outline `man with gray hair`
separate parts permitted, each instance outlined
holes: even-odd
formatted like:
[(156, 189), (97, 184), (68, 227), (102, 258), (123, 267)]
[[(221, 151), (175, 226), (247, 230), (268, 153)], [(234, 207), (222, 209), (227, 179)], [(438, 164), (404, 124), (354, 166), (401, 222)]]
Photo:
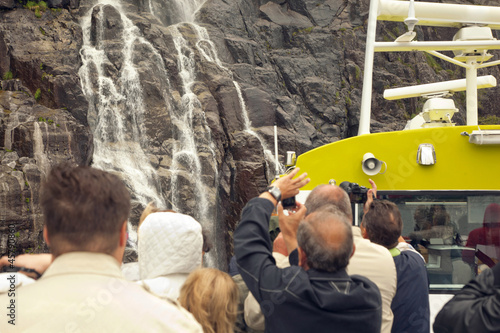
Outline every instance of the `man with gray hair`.
[(354, 248), (352, 237), (352, 232), (346, 216), (339, 211), (329, 210), (317, 212), (307, 215), (306, 220), (309, 223), (300, 223), (298, 228), (297, 235), (298, 251), (307, 254), (299, 257), (305, 259), (305, 261), (301, 266), (329, 272), (335, 272), (346, 268), (348, 264)]
[[(386, 248), (363, 238), (359, 227), (353, 226), (350, 228), (356, 250), (350, 259), (346, 269), (349, 274), (355, 274), (367, 277), (376, 284), (380, 291), (382, 300), (382, 315), (381, 332), (386, 333), (390, 333), (393, 321), (393, 314), (391, 308), (391, 303), (396, 291), (397, 282), (396, 277), (396, 270), (394, 262), (390, 253)], [(352, 225), (352, 214), (351, 203), (347, 194), (342, 188), (332, 185), (317, 185), (310, 193), (306, 200), (305, 204), (308, 216), (318, 212), (324, 211), (343, 214), (347, 217), (347, 226)], [(245, 302), (245, 319), (249, 327), (257, 329), (264, 329), (263, 316), (252, 294), (249, 294)], [(285, 214), (281, 214), (279, 219), (286, 219)]]
[[(298, 172), (298, 168), (287, 175), (277, 180), (270, 189), (248, 203), (242, 213), (242, 219), (234, 234), (235, 252), (238, 266), (244, 281), (259, 303), (266, 318), (265, 323), (265, 332), (304, 332), (308, 331), (321, 332), (380, 332), (381, 318), (381, 303), (380, 294), (375, 284), (366, 278), (359, 276), (349, 276), (345, 269), (354, 250), (349, 220), (342, 212), (321, 211), (311, 214), (304, 219), (307, 209), (298, 202), (296, 212), (291, 212), (287, 219), (279, 221), (292, 266), (281, 269), (277, 267), (271, 253), (272, 245), (268, 233), (268, 226), (270, 215), (281, 198), (285, 199), (298, 194), (300, 188), (309, 182), (305, 173), (293, 179)], [(283, 214), (283, 208), (279, 206), (279, 213)]]
[[(396, 293), (397, 285), (397, 281), (396, 268), (390, 252), (384, 247), (363, 238), (360, 228), (356, 226), (352, 226), (352, 233), (356, 251), (350, 260), (347, 270), (348, 274), (355, 274), (367, 277), (376, 284), (380, 291), (382, 299), (382, 319), (381, 332), (386, 333), (391, 332), (393, 321), (393, 313), (391, 309), (391, 303)], [(305, 204), (308, 213), (324, 210), (339, 210), (348, 216), (349, 224), (352, 225), (352, 214), (351, 203), (348, 194), (340, 187), (333, 185), (317, 185), (311, 192), (307, 198)], [(371, 195), (371, 191), (367, 195)]]

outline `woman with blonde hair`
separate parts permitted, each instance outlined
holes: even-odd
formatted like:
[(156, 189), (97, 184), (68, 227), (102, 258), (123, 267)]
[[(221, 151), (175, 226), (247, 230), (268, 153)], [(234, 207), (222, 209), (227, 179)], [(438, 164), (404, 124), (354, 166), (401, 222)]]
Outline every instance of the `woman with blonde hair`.
[(194, 271), (190, 274), (181, 289), (179, 299), (182, 306), (192, 313), (195, 318), (202, 326), (205, 333), (233, 333), (237, 315), (237, 308), (239, 300), (238, 289), (236, 284), (228, 274), (219, 270), (211, 268), (202, 268)]

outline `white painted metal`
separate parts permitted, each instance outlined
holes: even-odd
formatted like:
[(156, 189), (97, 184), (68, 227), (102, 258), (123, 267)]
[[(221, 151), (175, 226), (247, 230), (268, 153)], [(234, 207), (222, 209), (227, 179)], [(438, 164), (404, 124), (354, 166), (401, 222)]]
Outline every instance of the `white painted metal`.
[[(442, 26), (459, 28), (464, 25), (474, 23), (481, 25), (487, 26), (493, 29), (500, 29), (500, 7), (472, 5), (465, 5), (445, 3), (440, 3), (420, 2), (415, 2), (415, 17), (418, 18), (418, 25)], [(379, 0), (378, 13), (378, 20), (396, 21), (403, 22), (407, 18), (409, 11), (409, 1), (385, 0)]]
[(469, 136), (469, 142), (472, 143), (480, 145), (489, 144), (496, 144), (496, 145), (500, 144), (500, 130), (474, 130)]
[(279, 173), (280, 174), (279, 170), (279, 166), (278, 147), (278, 140), (277, 129), (277, 125), (274, 125), (274, 135), (275, 153), (275, 174), (278, 178)]
[(479, 64), (477, 66), (478, 69), (483, 68), (499, 65), (500, 65), (500, 60), (496, 60), (498, 61), (492, 61), (487, 63)]
[[(384, 91), (384, 98), (388, 100), (394, 100), (406, 98), (418, 97), (443, 92), (457, 92), (466, 90), (466, 79), (461, 79), (457, 80), (453, 80), (449, 81), (411, 86), (398, 88), (388, 89)], [(496, 87), (497, 81), (495, 77), (491, 75), (477, 77), (477, 89)]]
[(419, 21), (415, 16), (414, 0), (410, 0), (408, 13), (408, 17), (404, 20), (404, 23), (408, 26), (408, 30), (411, 32), (413, 32), (415, 26), (418, 22)]
[(390, 52), (413, 51), (444, 51), (461, 50), (465, 48), (474, 48), (480, 50), (485, 50), (500, 49), (500, 41), (495, 40), (491, 41), (424, 41), (420, 42), (416, 41), (410, 42), (374, 42), (375, 52)]
[(467, 64), (465, 64), (465, 63), (455, 59), (447, 56), (443, 54), (436, 51), (424, 51), (434, 56), (442, 59), (449, 62), (461, 67), (466, 68), (467, 68)]
[(364, 73), (362, 93), (360, 115), (358, 135), (366, 134), (370, 134), (371, 105), (372, 91), (373, 67), (374, 59), (374, 47), (376, 35), (377, 16), (379, 1), (375, 0), (370, 2), (369, 16), (367, 33), (365, 57)]
[(477, 64), (476, 60), (472, 58), (467, 61), (468, 68), (466, 70), (466, 102), (467, 108), (466, 115), (467, 113), (466, 121), (468, 126), (473, 125), (477, 125), (478, 123), (477, 95)]
[(412, 38), (400, 38), (395, 42), (376, 42), (376, 34), (377, 20), (406, 21), (411, 24), (455, 27), (459, 28), (467, 24), (475, 24), (489, 27), (493, 29), (500, 29), (500, 7), (435, 3), (391, 0), (375, 0), (370, 2), (370, 7), (366, 45), (364, 74), (358, 135), (366, 134), (370, 132), (372, 89), (374, 52), (417, 51), (425, 51), (433, 55), (462, 67), (466, 68), (466, 79), (472, 81), (467, 83), (467, 125), (477, 124), (477, 93), (476, 89), (477, 69), (500, 64), (500, 61), (479, 64), (470, 58), (464, 63), (436, 51), (455, 51), (472, 50), (485, 54), (487, 50), (500, 49), (500, 41), (492, 40), (421, 41), (423, 42), (411, 41)]

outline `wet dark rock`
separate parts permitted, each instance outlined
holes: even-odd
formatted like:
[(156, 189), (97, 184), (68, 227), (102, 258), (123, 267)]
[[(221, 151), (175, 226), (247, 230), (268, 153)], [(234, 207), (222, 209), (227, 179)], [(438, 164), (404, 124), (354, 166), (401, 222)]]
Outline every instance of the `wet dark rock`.
[(13, 0), (0, 0), (0, 9), (3, 10), (7, 9), (11, 9), (15, 8), (15, 1)]
[[(5, 235), (8, 225), (13, 224), (19, 233), (16, 243), (18, 253), (48, 251), (42, 237), (43, 221), (39, 204), (39, 194), (40, 186), (51, 166), (66, 161), (70, 161), (76, 164), (88, 165), (92, 150), (91, 140), (92, 136), (84, 125), (78, 122), (68, 111), (60, 109), (51, 109), (36, 103), (33, 97), (18, 91), (0, 91), (0, 131), (3, 135), (4, 143), (1, 159), (0, 178), (2, 179), (0, 204), (3, 208), (0, 217), (0, 234)], [(7, 250), (1, 238), (0, 243), (0, 252), (4, 254)]]
[(289, 9), (287, 5), (283, 4), (281, 6), (277, 4), (272, 2), (268, 2), (267, 4), (263, 5), (259, 8), (262, 13), (264, 18), (278, 25), (283, 26), (309, 27), (313, 25), (307, 17)]

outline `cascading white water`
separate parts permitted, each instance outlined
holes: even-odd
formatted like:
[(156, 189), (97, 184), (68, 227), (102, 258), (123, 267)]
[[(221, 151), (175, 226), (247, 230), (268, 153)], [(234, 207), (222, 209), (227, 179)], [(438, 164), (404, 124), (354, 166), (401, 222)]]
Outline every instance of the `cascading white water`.
[(4, 141), (4, 145), (5, 149), (9, 149), (10, 150), (12, 149), (13, 133), (14, 128), (16, 128), (19, 124), (19, 116), (15, 113), (14, 113), (10, 115), (10, 120), (7, 124), (7, 128), (5, 130)]
[[(177, 23), (186, 22), (194, 22), (196, 13), (200, 8), (207, 0), (164, 0), (156, 1), (148, 0), (149, 8), (151, 13), (167, 25), (172, 25)], [(158, 13), (169, 13), (164, 17), (159, 17)]]
[[(180, 196), (177, 193), (179, 188), (178, 185), (178, 178), (181, 164), (185, 170), (187, 168), (192, 176), (197, 195), (198, 207), (200, 208), (198, 218), (202, 220), (204, 225), (212, 224), (214, 216), (208, 216), (209, 204), (207, 201), (207, 195), (201, 179), (201, 164), (198, 153), (198, 146), (195, 140), (196, 136), (194, 132), (193, 122), (196, 109), (201, 109), (201, 104), (196, 95), (192, 90), (192, 87), (195, 82), (195, 69), (194, 52), (189, 46), (188, 42), (182, 35), (178, 29), (178, 25), (170, 28), (175, 47), (177, 51), (179, 75), (181, 79), (183, 90), (181, 98), (181, 109), (179, 113), (175, 112), (172, 113), (172, 120), (176, 123), (179, 130), (177, 141), (173, 153), (171, 169), (172, 175), (172, 195), (171, 200), (176, 210), (179, 205)], [(209, 140), (209, 148), (212, 159), (211, 163), (215, 164), (215, 152), (211, 146), (211, 140)], [(209, 136), (210, 131), (203, 116), (202, 125)], [(214, 179), (217, 179), (217, 170), (215, 169)], [(201, 111), (196, 113), (202, 115)]]
[[(79, 71), (83, 91), (89, 102), (88, 118), (94, 137), (94, 145), (93, 166), (102, 169), (116, 172), (121, 176), (131, 189), (133, 197), (143, 205), (153, 200), (159, 208), (164, 206), (164, 201), (161, 197), (156, 173), (144, 151), (144, 127), (143, 118), (144, 110), (142, 89), (137, 70), (134, 64), (133, 48), (138, 44), (143, 44), (153, 49), (149, 42), (142, 37), (139, 30), (125, 14), (119, 1), (103, 0), (90, 9), (82, 19), (81, 24), (83, 32), (83, 45), (81, 51), (82, 65)], [(105, 28), (104, 5), (112, 6), (119, 14), (123, 28), (120, 40), (122, 63), (118, 74), (114, 77), (107, 72), (107, 66), (112, 65), (106, 50), (107, 42), (103, 37)], [(92, 13), (97, 6), (100, 10), (96, 26), (95, 41), (91, 40)]]
[(5, 149), (12, 150), (12, 144), (14, 140), (14, 130), (21, 125), (26, 125), (30, 123), (34, 120), (32, 116), (24, 114), (20, 114), (16, 112), (10, 113), (9, 121), (7, 122), (7, 126), (5, 130), (4, 139), (4, 145)]
[[(233, 75), (231, 71), (223, 65), (218, 56), (214, 43), (210, 40), (208, 32), (205, 28), (193, 23), (190, 24), (196, 34), (197, 39), (196, 47), (201, 55), (208, 61), (215, 64), (230, 77), (237, 93), (243, 119), (244, 131), (257, 139), (261, 145), (263, 150), (266, 164), (266, 169), (268, 173), (268, 178), (272, 178), (273, 175), (270, 166), (275, 166), (275, 159), (270, 149), (268, 149), (267, 145), (261, 136), (256, 132), (252, 128), (251, 122), (248, 115), (248, 111), (245, 103), (243, 97), (240, 85), (233, 79)], [(278, 165), (280, 172), (284, 171), (282, 165)]]
[[(268, 175), (269, 180), (273, 176), (272, 171), (276, 169), (270, 168), (270, 164), (272, 166), (276, 164), (275, 158), (271, 150), (267, 146), (267, 145), (263, 140), (261, 136), (252, 129), (251, 122), (248, 116), (248, 113), (245, 101), (244, 101), (240, 86), (236, 81), (233, 81), (237, 92), (240, 104), (242, 110), (242, 114), (244, 121), (244, 131), (258, 139), (263, 149), (265, 159), (266, 163), (266, 168)], [(280, 164), (278, 167), (280, 173), (284, 171), (283, 166)]]
[[(239, 84), (233, 78), (232, 72), (221, 63), (214, 44), (210, 39), (206, 29), (186, 19), (188, 21), (168, 26), (178, 55), (177, 63), (183, 89), (182, 98), (182, 117), (176, 117), (181, 123), (181, 133), (174, 155), (174, 162), (171, 169), (173, 175), (172, 180), (173, 196), (177, 191), (177, 180), (179, 161), (183, 159), (187, 161), (191, 160), (195, 175), (200, 167), (196, 144), (194, 140), (195, 134), (193, 130), (192, 119), (194, 110), (201, 107), (197, 95), (192, 92), (192, 87), (195, 83), (196, 77), (195, 51), (199, 53), (205, 61), (213, 63), (227, 75), (231, 78), (237, 92), (244, 121), (243, 131), (258, 139), (262, 147), (266, 162), (267, 177), (272, 178), (272, 169), (268, 167), (275, 164), (273, 154), (267, 147), (263, 139), (252, 129), (247, 110)], [(203, 223), (206, 227), (208, 224), (217, 241), (224, 241), (218, 234), (216, 226), (213, 222), (213, 216), (208, 216), (208, 220)], [(207, 203), (203, 194), (199, 203), (203, 213), (207, 212), (204, 208)], [(189, 40), (182, 35), (181, 28), (189, 31)], [(185, 14), (180, 17), (195, 19), (195, 11), (191, 15)], [(215, 165), (215, 152), (212, 150), (213, 161)], [(210, 133), (209, 127), (205, 125), (206, 132)], [(215, 179), (219, 178), (215, 169)], [(178, 198), (172, 197), (174, 204)], [(198, 8), (202, 5), (204, 1), (200, 1)], [(169, 21), (159, 17), (162, 22)], [(202, 184), (197, 180), (195, 184)], [(203, 185), (198, 189), (203, 190)], [(200, 176), (194, 176), (196, 180)], [(195, 45), (196, 50), (191, 45)], [(152, 14), (158, 17), (156, 13)]]
[[(131, 189), (133, 196), (143, 205), (152, 200), (160, 207), (165, 207), (159, 187), (156, 174), (145, 152), (144, 113), (143, 93), (138, 72), (134, 64), (134, 47), (141, 45), (150, 52), (158, 70), (154, 72), (168, 89), (162, 93), (166, 112), (170, 112), (170, 116), (176, 137), (172, 152), (170, 200), (173, 209), (184, 212), (178, 208), (180, 199), (178, 181), (180, 173), (190, 181), (194, 188), (193, 193), (197, 207), (194, 212), (185, 212), (194, 215), (205, 226), (213, 221), (214, 215), (207, 200), (208, 196), (201, 177), (202, 167), (198, 154), (207, 148), (215, 166), (215, 153), (210, 137), (210, 131), (202, 114), (201, 120), (198, 112), (194, 112), (202, 106), (191, 89), (194, 79), (194, 67), (189, 64), (190, 59), (181, 53), (186, 50), (182, 36), (174, 40), (180, 51), (181, 65), (179, 69), (184, 89), (180, 106), (171, 107), (170, 85), (167, 71), (162, 58), (155, 48), (140, 35), (140, 31), (126, 16), (119, 1), (101, 0), (84, 16), (81, 23), (84, 39), (81, 55), (83, 64), (79, 72), (83, 90), (89, 102), (88, 120), (94, 135), (94, 147), (93, 166), (118, 173), (125, 181)], [(120, 70), (116, 76), (109, 75), (109, 66), (113, 65), (110, 59), (108, 42), (105, 38), (104, 15), (104, 6), (112, 6), (119, 15), (123, 30), (119, 39), (122, 63), (118, 66)], [(195, 135), (193, 125), (194, 120), (201, 124), (207, 134), (201, 135), (204, 146), (200, 148)], [(136, 240), (136, 234), (132, 233), (132, 240)], [(189, 9), (197, 4), (192, 1)], [(216, 202), (211, 202), (213, 209)], [(213, 178), (218, 178), (216, 173)], [(128, 230), (133, 232), (133, 227)]]
[[(172, 100), (170, 80), (162, 58), (153, 45), (143, 38), (139, 30), (126, 15), (119, 0), (100, 0), (82, 17), (83, 43), (81, 51), (82, 65), (79, 71), (83, 91), (89, 103), (88, 120), (94, 135), (94, 147), (93, 166), (119, 174), (130, 188), (134, 198), (143, 205), (152, 200), (160, 207), (166, 207), (156, 173), (149, 160), (145, 138), (143, 87), (134, 60), (134, 49), (139, 45), (148, 51), (150, 61), (154, 62), (157, 69), (154, 75), (164, 82), (163, 99), (171, 122), (173, 139), (171, 147), (172, 161), (170, 165), (170, 196), (167, 200), (175, 210), (192, 215), (214, 234), (216, 242), (224, 240), (215, 233), (216, 192), (218, 183), (216, 156), (214, 145), (201, 103), (193, 90), (196, 83), (196, 58), (198, 54), (207, 61), (215, 64), (232, 79), (232, 73), (221, 62), (206, 29), (193, 23), (196, 12), (206, 0), (173, 0), (160, 2), (153, 0), (148, 1), (151, 11), (157, 18), (162, 15), (155, 12), (155, 8), (169, 8), (176, 12), (167, 19), (158, 18), (162, 22), (174, 22), (169, 28), (177, 54), (177, 62), (180, 100)], [(262, 145), (266, 160), (274, 164), (272, 154), (261, 137), (252, 128), (239, 84), (233, 80), (239, 99), (244, 120), (243, 131), (257, 138)], [(186, 189), (189, 193), (188, 198), (193, 199), (197, 207), (187, 210), (181, 195)], [(114, 10), (112, 19), (117, 21), (110, 41), (108, 18), (104, 13)], [(210, 252), (209, 266), (217, 266), (216, 258), (223, 258), (221, 254)], [(183, 36), (187, 28), (190, 32), (189, 39)], [(213, 170), (207, 169), (211, 165)]]
[[(45, 151), (45, 146), (41, 129), (38, 121), (33, 121), (34, 129), (33, 137), (34, 143), (34, 156), (37, 165), (42, 174), (42, 178), (45, 178), (50, 168), (50, 164), (47, 155)], [(47, 124), (43, 121), (43, 126), (47, 132)], [(48, 132), (46, 136), (48, 138)]]

